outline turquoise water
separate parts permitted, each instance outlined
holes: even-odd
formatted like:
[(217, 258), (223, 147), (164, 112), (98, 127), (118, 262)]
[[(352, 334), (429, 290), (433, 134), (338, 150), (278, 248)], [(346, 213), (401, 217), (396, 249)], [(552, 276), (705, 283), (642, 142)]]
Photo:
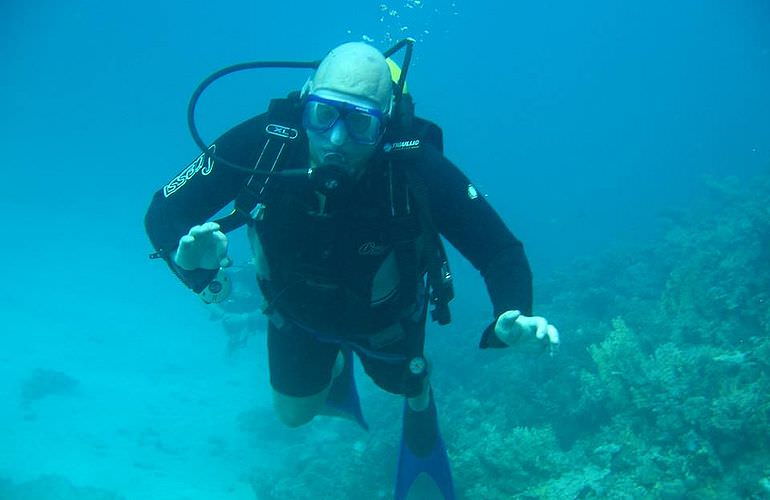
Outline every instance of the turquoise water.
[[(768, 460), (769, 251), (770, 81), (770, 9), (765, 1), (542, 2), (535, 5), (483, 1), (297, 2), (23, 2), (10, 0), (0, 5), (0, 52), (4, 66), (0, 86), (0, 134), (5, 155), (0, 205), (8, 217), (0, 251), (5, 264), (5, 286), (1, 288), (0, 387), (0, 498), (390, 498), (397, 450), (400, 400), (382, 393), (359, 372), (363, 405), (373, 431), (367, 435), (346, 422), (320, 418), (301, 430), (283, 429), (272, 414), (262, 323), (241, 348), (231, 348), (220, 324), (150, 253), (141, 218), (154, 191), (198, 154), (184, 123), (187, 100), (199, 81), (219, 67), (248, 60), (318, 59), (339, 42), (364, 39), (383, 49), (407, 34), (418, 40), (408, 83), (419, 113), (444, 127), (447, 156), (465, 171), (524, 243), (535, 274), (536, 310), (560, 327), (564, 346), (554, 359), (509, 352), (479, 352), (475, 345), (491, 309), (479, 275), (454, 252), (451, 257), (459, 285), (452, 327), (429, 329), (438, 407), (461, 498), (764, 498), (770, 495)], [(289, 70), (228, 77), (204, 96), (199, 112), (201, 132), (209, 139), (264, 108), (270, 98), (300, 87), (308, 74)], [(245, 238), (233, 237), (235, 258), (247, 256)]]

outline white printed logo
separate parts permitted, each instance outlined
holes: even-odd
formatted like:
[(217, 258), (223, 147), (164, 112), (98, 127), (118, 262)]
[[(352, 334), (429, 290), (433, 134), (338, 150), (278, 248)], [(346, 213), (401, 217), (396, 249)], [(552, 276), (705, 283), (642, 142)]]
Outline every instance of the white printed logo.
[(268, 124), (266, 127), (266, 132), (280, 137), (285, 138), (292, 140), (298, 137), (299, 133), (296, 129), (289, 127), (277, 124)]
[[(200, 171), (204, 176), (210, 174), (214, 166), (214, 162), (212, 158), (206, 157), (206, 153), (202, 153), (176, 177), (163, 188), (164, 197), (167, 198), (184, 186), (188, 181)], [(208, 152), (215, 153), (216, 149), (216, 144), (209, 146)]]

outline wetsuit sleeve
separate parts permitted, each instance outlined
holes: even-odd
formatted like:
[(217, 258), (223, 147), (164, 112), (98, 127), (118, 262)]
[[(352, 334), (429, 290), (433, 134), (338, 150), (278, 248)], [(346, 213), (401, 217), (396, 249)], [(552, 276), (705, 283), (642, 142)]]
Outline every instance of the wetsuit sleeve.
[[(204, 223), (234, 199), (246, 181), (247, 174), (217, 163), (206, 155), (201, 154), (165, 185), (154, 194), (144, 220), (146, 232), (153, 246), (175, 274), (194, 292), (199, 293), (211, 282), (217, 271), (200, 269), (188, 271), (177, 266), (171, 258), (172, 252), (177, 248), (179, 240), (192, 226)], [(209, 150), (217, 155), (239, 165), (253, 165), (260, 138), (259, 130), (262, 117), (257, 117), (235, 127), (216, 140)]]
[(485, 330), (480, 341), (481, 348), (506, 346), (494, 334), (494, 325), (500, 315), (509, 310), (520, 310), (523, 315), (532, 315), (532, 274), (522, 244), (511, 232), (483, 195), (479, 193), (463, 173), (432, 146), (425, 146), (421, 166), (426, 183), (432, 218), (438, 230), (483, 276), (493, 306), (494, 320)]

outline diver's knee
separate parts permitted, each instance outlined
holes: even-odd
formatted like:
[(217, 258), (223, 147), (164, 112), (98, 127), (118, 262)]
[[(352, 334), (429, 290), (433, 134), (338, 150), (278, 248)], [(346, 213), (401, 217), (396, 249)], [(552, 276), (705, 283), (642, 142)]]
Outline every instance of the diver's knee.
[(431, 388), (429, 378), (427, 375), (422, 380), (422, 384), (420, 393), (412, 397), (406, 397), (409, 407), (414, 411), (422, 411), (426, 409), (430, 402), (430, 396)]
[(286, 426), (290, 428), (297, 428), (302, 426), (310, 422), (315, 416), (314, 414), (308, 415), (299, 414), (295, 412), (285, 411), (281, 411), (276, 408), (276, 414), (280, 422)]
[(276, 416), (283, 424), (291, 428), (299, 427), (310, 422), (318, 413), (325, 399), (325, 391), (322, 399), (320, 394), (307, 397), (294, 397), (281, 394), (273, 390), (273, 405)]

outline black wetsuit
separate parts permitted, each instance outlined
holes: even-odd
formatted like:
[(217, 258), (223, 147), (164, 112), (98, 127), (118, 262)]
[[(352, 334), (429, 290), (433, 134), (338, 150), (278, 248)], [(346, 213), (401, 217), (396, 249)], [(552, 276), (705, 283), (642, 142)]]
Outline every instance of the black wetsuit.
[[(268, 330), (272, 386), (279, 392), (297, 397), (315, 394), (329, 383), (331, 370), (340, 342), (354, 346), (373, 381), (390, 392), (414, 395), (420, 389), (404, 383), (405, 364), (411, 356), (422, 353), (426, 304), (423, 284), (426, 262), (416, 262), (413, 275), (417, 285), (403, 286), (404, 276), (391, 269), (401, 265), (394, 255), (393, 198), (403, 196), (417, 206), (409, 188), (393, 190), (392, 175), (382, 153), (375, 153), (363, 175), (348, 194), (328, 197), (323, 205), (311, 184), (299, 178), (273, 177), (265, 184), (260, 200), (266, 207), (261, 220), (253, 224), (250, 232), (270, 271), (256, 280), (270, 305), (271, 319)], [(495, 318), (507, 310), (517, 309), (526, 315), (532, 315), (531, 273), (523, 248), (484, 198), (461, 171), (426, 141), (408, 163), (415, 176), (421, 178), (435, 228), (483, 274), (492, 302)], [(144, 220), (151, 242), (186, 285), (198, 293), (212, 280), (217, 271), (182, 271), (168, 257), (192, 226), (207, 221), (237, 196), (250, 174), (214, 163), (201, 156), (155, 195)], [(260, 115), (231, 129), (215, 142), (217, 155), (241, 165), (254, 166), (264, 144), (267, 115)], [(308, 167), (307, 141), (303, 133), (284, 164), (286, 168)], [(482, 336), (480, 347), (501, 346), (489, 326)]]

